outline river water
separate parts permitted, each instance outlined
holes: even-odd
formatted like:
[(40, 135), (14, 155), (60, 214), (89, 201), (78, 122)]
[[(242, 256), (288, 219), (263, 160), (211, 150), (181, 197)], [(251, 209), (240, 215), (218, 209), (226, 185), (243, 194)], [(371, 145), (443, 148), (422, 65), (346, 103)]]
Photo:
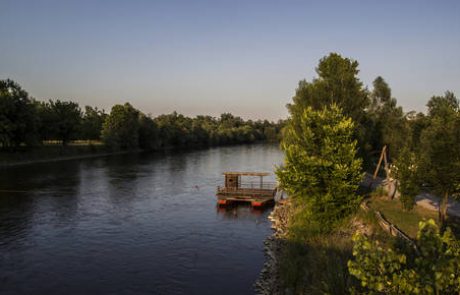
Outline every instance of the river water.
[(254, 294), (253, 285), (264, 263), (263, 241), (271, 232), (267, 216), (270, 210), (254, 210), (247, 206), (224, 209), (216, 207), (215, 188), (223, 182), (222, 171), (273, 171), (274, 165), (281, 164), (282, 154), (275, 145), (251, 145), (249, 146), (223, 147), (196, 151), (149, 154), (136, 154), (23, 166), (0, 170), (0, 294)]

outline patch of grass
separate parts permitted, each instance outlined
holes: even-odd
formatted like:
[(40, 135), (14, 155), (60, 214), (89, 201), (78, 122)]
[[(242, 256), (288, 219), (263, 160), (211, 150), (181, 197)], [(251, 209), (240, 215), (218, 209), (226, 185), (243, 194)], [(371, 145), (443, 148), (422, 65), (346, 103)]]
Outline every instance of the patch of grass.
[(353, 246), (352, 237), (356, 230), (366, 233), (371, 239), (380, 241), (382, 245), (394, 245), (398, 240), (385, 232), (380, 226), (372, 209), (368, 212), (359, 208), (355, 214), (343, 220), (333, 231), (325, 233), (318, 231), (318, 225), (313, 222), (309, 222), (309, 214), (297, 207), (294, 211), (298, 210), (290, 219), (288, 225), (289, 234), (283, 244), (278, 262), (278, 272), (281, 276), (280, 281), (282, 288), (286, 294), (349, 294), (351, 289), (360, 290), (360, 284), (354, 276), (350, 275), (347, 264), (353, 258), (352, 254)]
[(370, 196), (374, 198), (377, 197), (383, 197), (388, 195), (388, 193), (384, 187), (382, 186), (378, 186), (375, 190), (370, 193)]
[(284, 289), (288, 289), (290, 294), (344, 294), (351, 286), (355, 286), (359, 283), (348, 272), (347, 262), (352, 258), (352, 245), (351, 236), (342, 232), (336, 232), (334, 233), (318, 235), (313, 238), (305, 242), (287, 241), (286, 245), (283, 249), (279, 265), (279, 271)]
[(288, 238), (282, 250), (279, 262), (279, 272), (281, 275), (281, 282), (285, 290), (288, 289), (287, 294), (348, 294), (349, 288), (359, 289), (360, 284), (348, 271), (347, 263), (352, 257), (352, 251), (353, 247), (352, 236), (356, 230), (363, 231), (374, 238), (387, 242), (391, 242), (395, 240), (381, 229), (372, 213), (359, 209), (355, 215), (345, 218), (339, 226), (331, 232), (327, 233), (318, 233), (314, 225), (310, 229), (307, 221), (303, 225), (304, 227), (301, 238), (298, 234), (300, 234), (298, 226), (296, 223), (295, 235)]
[(387, 220), (395, 225), (401, 230), (407, 234), (410, 238), (415, 238), (418, 231), (418, 225), (420, 221), (429, 219), (433, 219), (438, 223), (438, 212), (424, 208), (416, 205), (413, 209), (409, 211), (405, 211), (402, 206), (399, 200), (395, 199), (391, 200), (386, 198), (375, 197), (370, 200), (369, 204), (371, 208), (375, 210), (379, 210), (384, 216)]

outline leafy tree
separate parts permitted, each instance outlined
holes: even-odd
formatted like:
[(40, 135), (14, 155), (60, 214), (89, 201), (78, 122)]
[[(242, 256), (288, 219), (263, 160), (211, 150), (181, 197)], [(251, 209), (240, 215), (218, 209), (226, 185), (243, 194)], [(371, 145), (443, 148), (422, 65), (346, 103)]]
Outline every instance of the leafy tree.
[(90, 106), (85, 106), (85, 111), (84, 115), (82, 119), (81, 130), (81, 139), (97, 140), (101, 138), (102, 127), (105, 120), (107, 116), (103, 110), (98, 110), (98, 107), (94, 108)]
[(385, 144), (389, 152), (390, 157), (398, 157), (398, 151), (406, 145), (407, 139), (411, 133), (404, 113), (401, 107), (397, 105), (397, 100), (391, 96), (391, 89), (384, 79), (379, 76), (373, 81), (373, 90), (371, 94), (372, 102), (368, 112), (372, 123), (373, 128), (367, 128), (366, 131), (371, 133), (370, 138), (373, 150), (381, 150)]
[(437, 226), (433, 220), (420, 223), (416, 241), (417, 251), (407, 247), (406, 251), (382, 247), (377, 241), (370, 241), (364, 234), (356, 233), (353, 238), (354, 244), (353, 252), (354, 260), (348, 261), (348, 267), (351, 274), (360, 280), (362, 287), (369, 291), (374, 291), (386, 294), (458, 294), (460, 290), (460, 245), (449, 229), (441, 235)]
[(17, 148), (23, 143), (27, 145), (34, 145), (37, 141), (37, 120), (35, 104), (26, 91), (22, 89), (20, 85), (11, 80), (7, 79), (8, 80), (0, 80), (0, 144), (2, 148)]
[(373, 90), (371, 94), (371, 109), (377, 109), (382, 106), (382, 105), (391, 101), (392, 100), (391, 89), (386, 81), (380, 76), (378, 76), (373, 82)]
[(152, 150), (157, 148), (158, 142), (158, 129), (154, 121), (150, 117), (145, 115), (141, 113), (139, 116), (139, 148), (146, 150)]
[(406, 115), (406, 116), (410, 132), (411, 135), (409, 136), (411, 144), (411, 148), (415, 151), (418, 151), (420, 146), (421, 133), (429, 124), (429, 118), (425, 114), (420, 112), (418, 114), (414, 111), (410, 112)]
[(452, 103), (452, 96), (447, 93), (445, 97), (433, 97), (428, 104), (429, 110), (429, 125), (422, 131), (421, 136), (419, 154), (420, 152), (420, 169), (424, 183), (430, 185), (434, 193), (441, 197), (439, 209), (440, 222), (444, 225), (447, 214), (448, 197), (455, 197), (460, 189), (460, 113), (458, 107), (458, 103)]
[(459, 112), (459, 101), (452, 92), (446, 91), (444, 96), (433, 96), (427, 104), (428, 110), (428, 115), (431, 117), (441, 117), (445, 115), (449, 115), (451, 111)]
[(357, 77), (358, 71), (358, 62), (349, 58), (345, 58), (336, 53), (330, 53), (329, 55), (322, 58), (316, 70), (318, 77), (311, 82), (300, 81), (293, 100), (293, 104), (289, 104), (288, 108), (292, 116), (300, 115), (301, 116), (305, 107), (309, 106), (316, 110), (320, 110), (325, 106), (331, 105), (333, 103), (337, 104), (342, 110), (345, 116), (351, 117), (356, 122), (361, 122), (365, 109), (369, 104), (368, 92), (364, 89), (362, 82)]
[(39, 136), (41, 140), (52, 140), (57, 138), (56, 134), (55, 117), (48, 102), (41, 101), (37, 101), (36, 104), (37, 113), (39, 124)]
[(324, 106), (328, 106), (333, 103), (337, 104), (342, 110), (345, 116), (351, 117), (355, 124), (354, 138), (358, 139), (359, 153), (360, 157), (365, 158), (365, 164), (369, 165), (370, 160), (367, 156), (372, 149), (368, 139), (370, 135), (367, 131), (371, 122), (366, 114), (366, 109), (370, 104), (368, 91), (363, 87), (363, 83), (358, 78), (358, 62), (349, 58), (345, 58), (336, 53), (330, 53), (329, 55), (322, 58), (316, 70), (318, 77), (309, 82), (305, 80), (300, 81), (292, 103), (287, 105), (290, 115), (294, 118), (302, 115), (305, 108), (309, 106), (316, 110), (321, 110)]
[(414, 207), (415, 203), (415, 199), (416, 195), (420, 192), (419, 185), (419, 176), (417, 172), (417, 161), (416, 156), (414, 152), (410, 151), (408, 147), (405, 147), (401, 152), (395, 164), (395, 176), (398, 181), (399, 185), (400, 199), (402, 205), (405, 210), (410, 210)]
[(300, 213), (303, 222), (308, 218), (312, 228), (317, 231), (329, 231), (343, 218), (352, 213), (359, 205), (362, 198), (355, 193), (362, 177), (361, 168), (362, 161), (356, 157), (356, 140), (353, 140), (353, 131), (355, 126), (351, 118), (346, 117), (338, 106), (334, 104), (317, 111), (310, 107), (306, 107), (302, 116), (289, 119), (283, 131), (283, 137), (281, 147), (285, 153), (284, 165), (278, 168), (276, 172), (281, 187), (303, 208)]
[(109, 147), (116, 150), (120, 149), (124, 150), (133, 149), (137, 149), (139, 144), (139, 111), (133, 107), (128, 102), (123, 105), (116, 105), (112, 107), (111, 112), (106, 119), (103, 125), (102, 134), (102, 138), (105, 144)]
[(56, 139), (61, 140), (63, 145), (67, 145), (69, 141), (74, 139), (77, 137), (82, 118), (82, 113), (78, 104), (72, 101), (50, 100), (46, 103), (43, 102), (40, 113), (42, 116), (41, 125), (46, 131), (46, 136), (50, 137), (47, 139)]

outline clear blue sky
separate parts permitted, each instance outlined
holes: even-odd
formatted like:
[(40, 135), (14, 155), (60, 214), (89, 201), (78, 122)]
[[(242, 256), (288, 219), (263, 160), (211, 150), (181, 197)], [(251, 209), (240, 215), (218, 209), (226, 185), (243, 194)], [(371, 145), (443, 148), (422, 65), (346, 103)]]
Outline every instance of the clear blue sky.
[(234, 1), (130, 1), (0, 0), (0, 79), (13, 78), (38, 99), (61, 98), (108, 109), (114, 104), (129, 101), (144, 112), (156, 115), (176, 110), (187, 115), (206, 114), (216, 115), (227, 111), (248, 118), (278, 119), (288, 115), (284, 105), (289, 102), (300, 79), (311, 79), (319, 59), (331, 51), (359, 60), (362, 80), (368, 87), (376, 76), (382, 75), (392, 87), (393, 95), (406, 110), (422, 110), (430, 96), (450, 90), (460, 96), (460, 1)]

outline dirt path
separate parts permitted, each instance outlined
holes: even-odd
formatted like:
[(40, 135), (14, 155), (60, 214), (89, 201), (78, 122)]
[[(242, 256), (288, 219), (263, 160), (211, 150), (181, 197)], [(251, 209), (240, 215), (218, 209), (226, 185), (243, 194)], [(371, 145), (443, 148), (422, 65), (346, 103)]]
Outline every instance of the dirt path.
[[(427, 209), (434, 210), (438, 211), (439, 205), (439, 198), (428, 193), (423, 193), (417, 196), (416, 197), (416, 204)], [(455, 216), (460, 218), (460, 202), (452, 200), (449, 200), (448, 205), (448, 215)]]
[[(416, 196), (416, 204), (424, 208), (431, 210), (438, 211), (439, 205), (439, 198), (431, 194), (427, 193), (423, 193)], [(372, 181), (372, 175), (367, 172), (361, 185), (367, 187), (371, 187), (374, 191), (378, 186), (383, 185), (388, 191), (393, 192), (394, 188), (390, 183), (390, 187), (385, 183), (383, 178), (379, 177)], [(448, 205), (448, 215), (454, 216), (460, 218), (460, 201), (455, 201), (450, 198)], [(396, 193), (395, 196), (399, 196), (399, 193)]]

